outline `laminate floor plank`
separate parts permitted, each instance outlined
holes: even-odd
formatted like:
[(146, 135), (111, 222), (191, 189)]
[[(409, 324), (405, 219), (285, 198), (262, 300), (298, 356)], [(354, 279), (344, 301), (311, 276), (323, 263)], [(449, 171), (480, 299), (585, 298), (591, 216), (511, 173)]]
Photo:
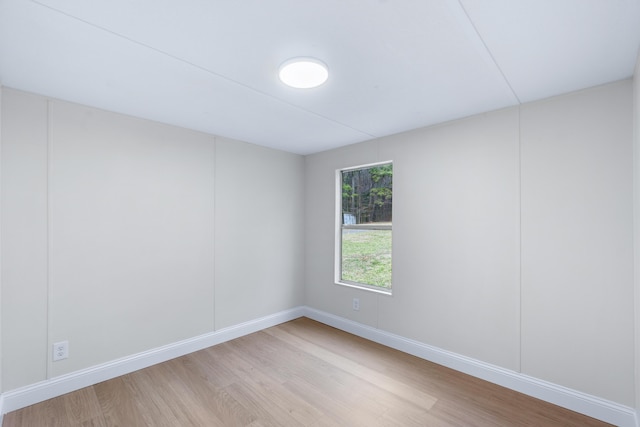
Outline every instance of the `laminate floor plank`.
[(157, 389), (151, 374), (156, 370), (155, 366), (128, 374), (131, 381), (127, 381), (127, 386), (137, 398), (136, 404), (141, 411), (144, 411), (145, 417), (150, 425), (162, 427), (173, 426), (178, 426), (180, 421), (176, 413), (178, 407), (173, 403), (177, 396), (171, 396), (170, 391), (166, 384)]
[(349, 399), (343, 399), (342, 396), (336, 393), (327, 392), (326, 383), (322, 383), (301, 377), (296, 377), (285, 383), (286, 387), (293, 392), (301, 396), (306, 400), (313, 403), (327, 418), (324, 423), (334, 422), (339, 425), (364, 426), (375, 426), (380, 415), (376, 414), (382, 409), (378, 407), (373, 402), (367, 399), (360, 399), (356, 391), (353, 392), (353, 400)]
[(94, 392), (91, 388), (85, 388), (80, 390), (60, 396), (59, 398), (43, 402), (37, 405), (33, 405), (22, 410), (5, 415), (3, 422), (3, 427), (40, 427), (44, 426), (59, 427), (81, 427), (86, 426), (105, 427), (106, 424)]
[[(185, 410), (199, 410), (201, 420), (194, 424), (187, 425), (221, 425), (230, 426), (235, 425), (242, 426), (249, 425), (257, 418), (228, 392), (227, 388), (239, 381), (228, 382), (224, 381), (217, 383), (204, 375), (198, 364), (189, 363), (190, 357), (186, 356), (165, 363), (172, 369), (174, 378), (180, 379), (183, 384), (172, 387), (174, 392), (183, 396)], [(185, 397), (189, 397), (188, 401)]]
[[(279, 352), (256, 350), (249, 341), (239, 339), (229, 344), (234, 349), (233, 356), (229, 360), (238, 371), (245, 371), (248, 377), (253, 377), (253, 371), (263, 372), (268, 376), (281, 383), (289, 395), (299, 396), (322, 413), (326, 414), (327, 410), (318, 404), (318, 399), (328, 401), (329, 413), (332, 406), (336, 410), (345, 409), (341, 412), (346, 416), (352, 417), (354, 405), (367, 406), (373, 413), (384, 410), (370, 400), (363, 396), (359, 388), (352, 383), (356, 378), (347, 378), (335, 367), (325, 363), (313, 355), (292, 348), (284, 343), (279, 343)], [(272, 345), (276, 340), (265, 335), (257, 342), (268, 340)], [(255, 363), (254, 369), (250, 370), (241, 364), (251, 364), (252, 359)], [(371, 420), (376, 420), (372, 414)], [(362, 419), (369, 419), (368, 415)], [(312, 397), (309, 392), (314, 392)]]
[(146, 415), (147, 411), (126, 383), (130, 379), (126, 376), (120, 377), (94, 385), (93, 388), (95, 392), (107, 425), (114, 427), (127, 427), (128, 425), (145, 426), (152, 426), (150, 417)]
[[(317, 386), (324, 383), (319, 380), (313, 381), (313, 385), (322, 393), (338, 398), (341, 403), (346, 404), (347, 411), (363, 407), (367, 413), (377, 418), (373, 425), (380, 424), (380, 420), (394, 418), (389, 415), (390, 411), (402, 414), (401, 418), (405, 420), (401, 425), (424, 425), (425, 421), (432, 417), (427, 413), (437, 399), (423, 392), (419, 389), (409, 387), (404, 383), (366, 367), (350, 356), (346, 357), (316, 345), (312, 342), (293, 335), (279, 329), (270, 329), (265, 332), (297, 349), (301, 349), (308, 354), (325, 362), (336, 372), (321, 372), (320, 376), (328, 378), (336, 378), (336, 382), (327, 385), (326, 389), (321, 389)], [(301, 366), (316, 366), (315, 362), (311, 360)]]
[[(349, 418), (353, 418), (355, 413), (363, 412), (358, 415), (362, 420), (371, 418), (371, 422), (379, 418), (387, 409), (381, 405), (375, 398), (380, 396), (380, 390), (358, 376), (345, 374), (344, 370), (315, 354), (300, 349), (282, 341), (278, 346), (281, 351), (264, 353), (260, 358), (264, 369), (268, 372), (272, 372), (278, 375), (290, 385), (295, 383), (312, 387), (321, 395), (328, 396), (333, 405), (340, 405), (346, 407)], [(247, 347), (239, 356), (240, 359), (248, 351)], [(272, 337), (269, 341), (274, 342), (278, 341)], [(247, 343), (237, 343), (243, 346)], [(312, 398), (307, 400), (315, 402)], [(364, 411), (359, 411), (360, 407)]]
[(302, 425), (308, 425), (312, 423), (323, 415), (316, 407), (297, 395), (288, 390), (279, 379), (269, 374), (272, 370), (263, 371), (257, 368), (248, 361), (244, 360), (241, 353), (231, 351), (225, 354), (228, 356), (219, 359), (221, 364), (227, 364), (237, 372), (243, 383), (247, 384), (262, 394), (269, 397), (270, 401), (269, 404), (286, 412)]
[[(450, 372), (457, 372), (432, 363), (427, 363), (422, 359), (416, 357), (330, 327), (316, 322), (311, 321), (303, 328), (295, 327), (289, 323), (281, 325), (285, 331), (339, 354), (346, 355), (350, 358), (377, 372), (384, 374), (424, 391), (428, 395), (437, 396), (441, 389), (440, 382), (446, 382)], [(436, 381), (442, 377), (443, 381)], [(298, 319), (306, 321), (310, 319)]]
[(66, 412), (66, 418), (71, 425), (88, 426), (104, 426), (104, 421), (101, 408), (94, 390), (91, 386), (62, 396)]
[(599, 421), (392, 349), (305, 318), (295, 320), (70, 393), (5, 415), (2, 427), (206, 427), (214, 426), (263, 427), (280, 426), (335, 427), (340, 426), (467, 427), (534, 426), (601, 427), (609, 425)]
[(220, 344), (185, 356), (175, 360), (181, 360), (184, 365), (189, 367), (190, 370), (202, 378), (203, 381), (214, 386), (219, 388), (224, 387), (240, 380), (238, 374), (219, 361), (226, 360), (228, 354), (225, 350), (224, 344)]
[(394, 378), (381, 373), (377, 370), (371, 369), (358, 361), (341, 355), (339, 353), (328, 350), (305, 339), (296, 336), (280, 329), (275, 328), (265, 332), (272, 336), (278, 338), (290, 344), (294, 347), (302, 350), (319, 358), (349, 374), (368, 382), (380, 389), (385, 390), (404, 399), (429, 409), (438, 399), (424, 392), (420, 389), (411, 386), (402, 381), (399, 381)]

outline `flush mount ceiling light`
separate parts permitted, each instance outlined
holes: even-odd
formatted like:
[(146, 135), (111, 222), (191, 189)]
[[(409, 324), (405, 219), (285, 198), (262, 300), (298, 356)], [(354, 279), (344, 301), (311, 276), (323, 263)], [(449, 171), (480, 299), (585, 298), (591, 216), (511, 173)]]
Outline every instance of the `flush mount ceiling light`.
[(328, 70), (326, 65), (321, 61), (314, 58), (304, 57), (294, 58), (284, 62), (280, 67), (279, 72), (279, 77), (282, 82), (291, 87), (303, 89), (313, 88), (322, 85), (328, 78)]

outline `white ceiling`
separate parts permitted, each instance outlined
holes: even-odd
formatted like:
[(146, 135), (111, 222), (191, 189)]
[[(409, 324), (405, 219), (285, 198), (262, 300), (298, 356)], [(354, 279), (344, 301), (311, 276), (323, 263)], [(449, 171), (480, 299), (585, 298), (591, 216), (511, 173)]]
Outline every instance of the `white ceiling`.
[[(2, 85), (301, 154), (307, 154), (622, 79), (632, 76), (640, 44), (640, 0), (179, 0), (0, 0), (0, 81)], [(322, 87), (306, 90), (287, 88), (276, 78), (279, 64), (294, 56), (313, 56), (329, 64), (330, 78)]]

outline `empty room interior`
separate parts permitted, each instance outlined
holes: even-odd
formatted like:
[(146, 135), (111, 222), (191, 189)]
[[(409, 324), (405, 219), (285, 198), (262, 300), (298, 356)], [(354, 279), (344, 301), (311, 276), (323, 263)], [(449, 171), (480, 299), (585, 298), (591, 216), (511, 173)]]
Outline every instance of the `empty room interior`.
[(434, 425), (640, 425), (640, 0), (474, 0), (179, 1), (0, 0), (0, 424), (6, 426), (213, 425)]

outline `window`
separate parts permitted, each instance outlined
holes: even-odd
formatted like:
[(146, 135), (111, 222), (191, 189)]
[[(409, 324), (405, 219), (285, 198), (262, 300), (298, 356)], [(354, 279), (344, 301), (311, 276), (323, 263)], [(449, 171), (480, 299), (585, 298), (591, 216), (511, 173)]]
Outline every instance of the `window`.
[(337, 213), (336, 248), (336, 283), (354, 286), (390, 293), (392, 288), (392, 189), (393, 167), (391, 161), (337, 171), (336, 185), (338, 205)]

